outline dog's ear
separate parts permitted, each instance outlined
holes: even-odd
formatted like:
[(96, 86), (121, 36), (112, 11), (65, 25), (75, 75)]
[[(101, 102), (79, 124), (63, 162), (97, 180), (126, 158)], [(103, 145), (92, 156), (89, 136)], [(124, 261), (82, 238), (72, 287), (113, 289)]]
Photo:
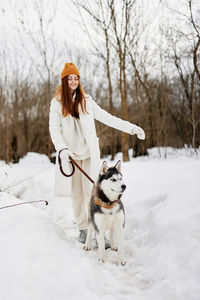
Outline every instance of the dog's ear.
[(117, 172), (121, 172), (121, 160), (120, 160), (116, 163), (115, 168), (119, 171)]
[(104, 161), (100, 170), (100, 174), (102, 174), (106, 173), (108, 169), (108, 165), (106, 161)]

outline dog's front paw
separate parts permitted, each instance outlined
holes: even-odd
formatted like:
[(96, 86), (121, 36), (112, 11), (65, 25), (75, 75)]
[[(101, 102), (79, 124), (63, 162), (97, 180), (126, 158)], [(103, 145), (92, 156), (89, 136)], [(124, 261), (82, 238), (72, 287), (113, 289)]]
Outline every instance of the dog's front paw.
[(113, 250), (111, 251), (118, 251), (118, 249), (119, 248), (115, 247), (110, 248)]
[(98, 260), (102, 263), (105, 263), (106, 261), (106, 256), (99, 256)]
[(91, 250), (91, 247), (89, 245), (85, 244), (83, 248), (86, 252), (87, 251)]
[(123, 258), (122, 260), (120, 260), (119, 259), (118, 264), (122, 264), (120, 265), (124, 266), (126, 265), (126, 262)]

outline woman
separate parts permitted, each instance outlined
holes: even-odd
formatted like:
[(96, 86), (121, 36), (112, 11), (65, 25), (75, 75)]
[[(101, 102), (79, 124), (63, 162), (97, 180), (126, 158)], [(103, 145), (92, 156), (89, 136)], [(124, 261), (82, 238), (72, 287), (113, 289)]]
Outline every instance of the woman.
[[(136, 134), (139, 139), (145, 139), (145, 135), (143, 129), (119, 118), (113, 116), (98, 106), (91, 96), (84, 94), (80, 81), (80, 74), (76, 66), (72, 63), (66, 63), (61, 75), (61, 86), (58, 87), (55, 97), (51, 100), (50, 115), (50, 120), (49, 124), (52, 141), (58, 153), (60, 150), (64, 149), (60, 154), (62, 160), (70, 169), (69, 159), (70, 155), (90, 177), (96, 180), (100, 169), (100, 154), (98, 140), (95, 127), (94, 119), (95, 119), (107, 125), (130, 134)], [(57, 159), (56, 164), (55, 189), (55, 194), (62, 196), (72, 196), (72, 205), (75, 221), (80, 232), (79, 241), (85, 243), (87, 232), (87, 208), (90, 198), (92, 187), (91, 182), (77, 169), (72, 177), (67, 178), (62, 175), (59, 170)]]

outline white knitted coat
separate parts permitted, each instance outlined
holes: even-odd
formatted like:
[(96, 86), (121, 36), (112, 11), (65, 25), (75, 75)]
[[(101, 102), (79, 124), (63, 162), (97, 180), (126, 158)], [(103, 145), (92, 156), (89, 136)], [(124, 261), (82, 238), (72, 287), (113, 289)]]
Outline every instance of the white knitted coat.
[[(98, 106), (91, 96), (87, 95), (86, 98), (86, 114), (80, 112), (80, 120), (85, 139), (89, 149), (90, 157), (90, 170), (88, 175), (94, 180), (96, 180), (100, 169), (100, 155), (98, 139), (96, 133), (96, 131), (94, 119), (95, 119), (109, 126), (125, 132), (130, 134), (133, 127), (133, 124), (113, 116)], [(64, 148), (68, 148), (69, 139), (73, 139), (73, 134), (69, 125), (70, 124), (68, 116), (62, 118), (61, 106), (59, 101), (54, 97), (51, 102), (50, 110), (49, 127), (51, 138), (54, 145), (58, 154), (58, 151)], [(56, 158), (55, 186), (55, 194), (61, 196), (71, 196), (71, 188), (72, 186), (71, 177), (64, 177), (60, 172), (57, 160)], [(70, 174), (70, 163), (65, 169)], [(80, 172), (77, 169), (76, 172)], [(92, 189), (92, 183), (91, 186)]]

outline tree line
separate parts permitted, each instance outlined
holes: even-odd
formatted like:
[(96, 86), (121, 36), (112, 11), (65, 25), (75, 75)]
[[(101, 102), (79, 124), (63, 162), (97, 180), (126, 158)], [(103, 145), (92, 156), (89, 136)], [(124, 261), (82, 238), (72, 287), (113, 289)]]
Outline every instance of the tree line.
[[(149, 31), (150, 25), (158, 10), (164, 10), (160, 5), (150, 13), (146, 14), (144, 5), (145, 1), (129, 0), (102, 0), (91, 1), (73, 1), (74, 6), (80, 17), (80, 23), (90, 43), (90, 55), (79, 48), (73, 48), (72, 53), (69, 45), (65, 44), (67, 56), (77, 65), (81, 73), (81, 79), (85, 91), (90, 94), (97, 103), (111, 113), (140, 126), (146, 131), (146, 141), (138, 141), (135, 136), (130, 136), (96, 122), (102, 156), (110, 154), (113, 160), (116, 153), (122, 150), (124, 162), (129, 160), (128, 149), (132, 148), (134, 156), (147, 154), (147, 149), (153, 147), (168, 146), (179, 147), (190, 146), (197, 149), (200, 143), (200, 36), (199, 11), (195, 7), (192, 0), (184, 0), (187, 8), (184, 12), (168, 10), (174, 18), (180, 18), (184, 27), (180, 26), (180, 22), (174, 23), (159, 22), (155, 32), (160, 34), (155, 40), (153, 35)], [(45, 9), (36, 2), (35, 6), (40, 26), (36, 38), (31, 31), (25, 30), (26, 14), (21, 14), (19, 21), (19, 33), (25, 35), (35, 46), (38, 53), (40, 64), (36, 63), (24, 44), (26, 62), (22, 70), (21, 63), (15, 65), (15, 72), (10, 76), (7, 65), (8, 50), (0, 52), (2, 59), (0, 63), (3, 71), (0, 78), (0, 159), (16, 162), (28, 152), (32, 151), (46, 154), (50, 157), (55, 150), (50, 139), (48, 127), (50, 101), (59, 82), (59, 76), (55, 70), (55, 64), (59, 65), (60, 52), (56, 51), (53, 32), (44, 34), (46, 28), (53, 28), (53, 20), (57, 11), (55, 10), (45, 18)], [(27, 63), (28, 57), (31, 65)], [(87, 18), (87, 24), (83, 21)]]

